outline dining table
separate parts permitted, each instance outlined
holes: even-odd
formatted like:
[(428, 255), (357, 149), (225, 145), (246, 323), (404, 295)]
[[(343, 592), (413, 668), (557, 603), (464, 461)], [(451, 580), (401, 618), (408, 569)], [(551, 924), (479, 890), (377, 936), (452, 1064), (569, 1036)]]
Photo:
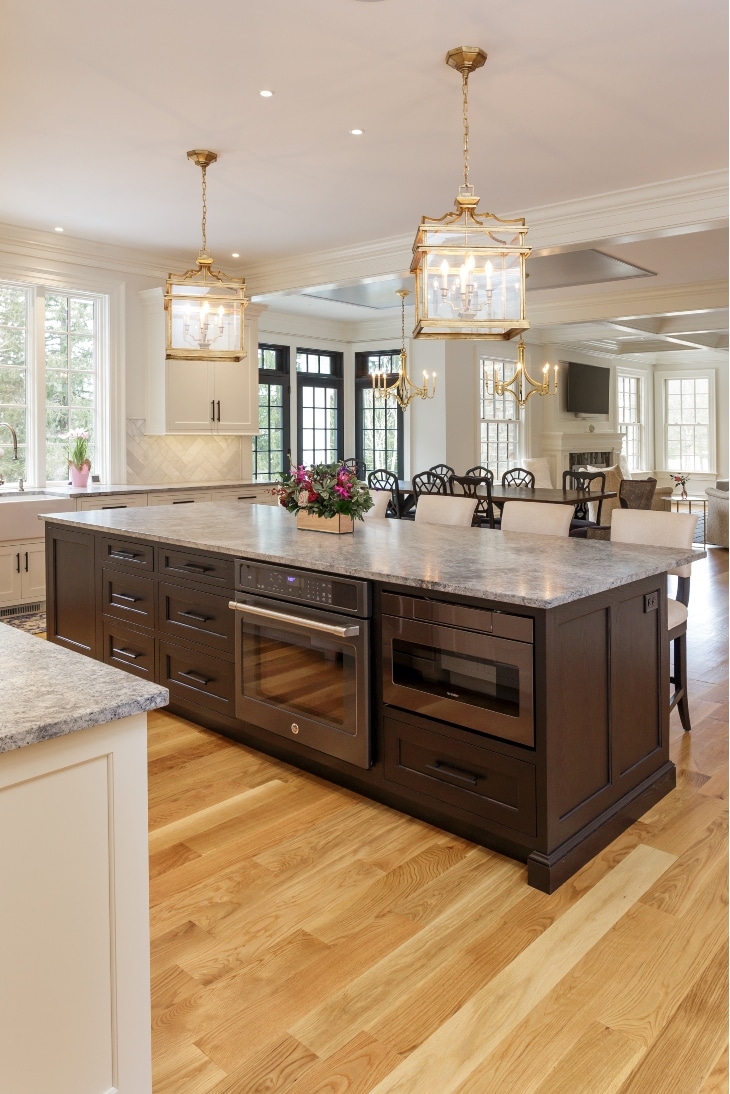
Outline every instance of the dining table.
[[(617, 497), (616, 491), (604, 490), (592, 490), (552, 488), (506, 486), (500, 483), (492, 485), (490, 493), (493, 504), (501, 511), (504, 504), (510, 500), (579, 506), (584, 506), (589, 502), (595, 502)], [(407, 480), (399, 480), (398, 485), (402, 514), (411, 514), (415, 508), (416, 500), (411, 482)]]

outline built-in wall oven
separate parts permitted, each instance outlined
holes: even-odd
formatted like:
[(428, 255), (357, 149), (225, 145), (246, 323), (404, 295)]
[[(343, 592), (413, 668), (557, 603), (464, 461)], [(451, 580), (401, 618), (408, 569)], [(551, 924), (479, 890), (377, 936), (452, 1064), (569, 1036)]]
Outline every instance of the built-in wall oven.
[(480, 733), (534, 747), (533, 657), (533, 620), (527, 617), (422, 598), (383, 593), (382, 599), (383, 621), (383, 702)]
[(236, 613), (236, 717), (300, 744), (366, 769), (371, 765), (369, 660), (370, 656), (370, 592), (368, 582), (262, 563), (237, 560), (236, 595), (230, 606)]

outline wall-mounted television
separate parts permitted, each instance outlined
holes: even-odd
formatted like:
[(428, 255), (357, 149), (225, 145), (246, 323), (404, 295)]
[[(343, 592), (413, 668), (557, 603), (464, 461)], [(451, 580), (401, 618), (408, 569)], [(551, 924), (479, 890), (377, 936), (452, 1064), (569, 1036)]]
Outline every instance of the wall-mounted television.
[(566, 403), (568, 412), (583, 415), (607, 415), (609, 410), (611, 368), (568, 362)]

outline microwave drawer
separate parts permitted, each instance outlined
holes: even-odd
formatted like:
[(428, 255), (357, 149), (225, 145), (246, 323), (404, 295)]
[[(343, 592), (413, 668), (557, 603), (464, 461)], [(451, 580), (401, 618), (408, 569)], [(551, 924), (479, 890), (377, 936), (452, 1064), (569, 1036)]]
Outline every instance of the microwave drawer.
[(536, 778), (534, 765), (451, 736), (447, 736), (400, 719), (386, 716), (384, 723), (384, 774), (388, 781), (399, 784), (468, 814), (472, 814), (527, 836), (536, 836)]
[(533, 646), (527, 643), (420, 621), (384, 615), (383, 620), (383, 700), (385, 704), (503, 740), (534, 748)]

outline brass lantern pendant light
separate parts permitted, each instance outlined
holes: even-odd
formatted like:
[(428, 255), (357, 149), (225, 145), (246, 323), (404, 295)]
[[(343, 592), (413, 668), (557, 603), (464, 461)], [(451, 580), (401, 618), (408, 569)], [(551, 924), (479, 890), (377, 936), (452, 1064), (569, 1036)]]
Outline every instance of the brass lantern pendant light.
[(405, 411), (414, 398), (429, 399), (434, 398), (436, 391), (436, 376), (434, 372), (430, 381), (427, 372), (423, 372), (423, 385), (419, 387), (410, 378), (407, 371), (407, 353), (405, 345), (405, 299), (411, 292), (405, 289), (395, 290), (401, 301), (402, 348), (401, 347), (398, 379), (388, 386), (386, 383), (386, 374), (383, 370), (372, 373), (372, 382), (373, 392), (376, 399), (386, 400), (390, 398), (394, 399), (401, 411)]
[(527, 230), (524, 219), (502, 219), (493, 214), (475, 212), (479, 201), (469, 180), (468, 80), (470, 73), (482, 67), (488, 58), (485, 51), (477, 47), (459, 47), (448, 52), (445, 61), (462, 74), (464, 178), (455, 201), (456, 211), (437, 218), (423, 217), (414, 242), (411, 268), (416, 280), (416, 325), (413, 337), (493, 339), (508, 340), (529, 327), (525, 314), (525, 260), (531, 249), (524, 244)]
[(209, 165), (217, 160), (217, 153), (197, 148), (188, 152), (187, 157), (202, 169), (202, 246), (197, 258), (197, 266), (181, 275), (169, 273), (166, 285), (164, 304), (167, 315), (166, 330), (166, 358), (171, 359), (242, 360), (246, 355), (244, 344), (244, 310), (248, 301), (245, 296), (245, 279), (230, 277), (221, 271), (213, 269), (213, 257), (208, 253), (206, 232), (207, 204), (206, 172)]

